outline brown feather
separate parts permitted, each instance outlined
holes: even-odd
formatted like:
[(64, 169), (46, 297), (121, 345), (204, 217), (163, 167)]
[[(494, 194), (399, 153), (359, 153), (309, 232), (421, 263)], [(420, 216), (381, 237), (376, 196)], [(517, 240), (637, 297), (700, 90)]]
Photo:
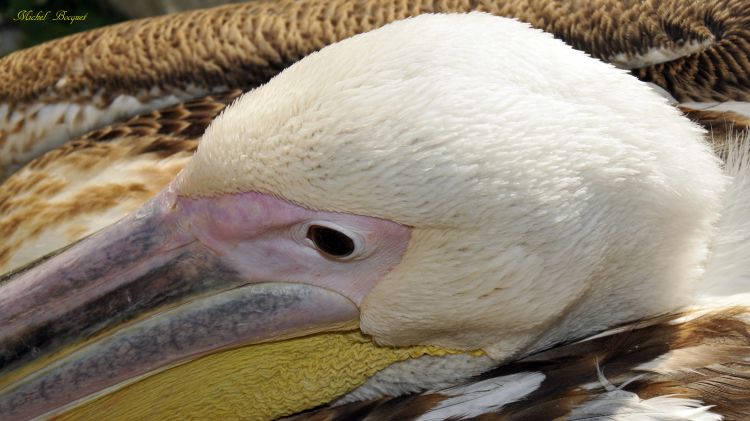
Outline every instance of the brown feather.
[(725, 156), (731, 143), (741, 138), (750, 130), (750, 117), (735, 112), (725, 111), (700, 110), (684, 106), (680, 106), (679, 108), (687, 117), (703, 126), (708, 132), (708, 137), (715, 149), (721, 156)]
[(5, 239), (0, 245), (0, 273), (4, 273), (88, 235), (139, 207), (169, 183), (188, 161), (197, 146), (197, 141), (213, 118), (241, 92), (234, 91), (208, 96), (135, 117), (89, 133), (39, 157), (4, 182), (0, 189), (0, 238)]

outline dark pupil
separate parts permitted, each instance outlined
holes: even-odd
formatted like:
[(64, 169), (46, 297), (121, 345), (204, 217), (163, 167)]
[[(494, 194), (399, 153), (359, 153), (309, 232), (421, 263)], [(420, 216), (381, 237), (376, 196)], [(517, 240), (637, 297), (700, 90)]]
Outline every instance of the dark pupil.
[(335, 257), (345, 257), (351, 254), (354, 250), (354, 243), (352, 239), (337, 231), (323, 226), (311, 226), (307, 235), (320, 250)]

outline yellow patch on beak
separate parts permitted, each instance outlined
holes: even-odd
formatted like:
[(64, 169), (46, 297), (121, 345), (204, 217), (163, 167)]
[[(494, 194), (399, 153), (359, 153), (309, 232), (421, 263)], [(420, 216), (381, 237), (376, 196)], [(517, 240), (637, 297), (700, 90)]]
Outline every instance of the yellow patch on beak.
[[(465, 353), (429, 346), (418, 346), (399, 348), (377, 346), (367, 337), (357, 331), (319, 334), (276, 342), (253, 345), (209, 355), (155, 374), (70, 409), (54, 418), (62, 420), (101, 419), (113, 420), (132, 419), (213, 419), (240, 418), (248, 420), (265, 420), (293, 414), (334, 400), (359, 386), (376, 373), (394, 363), (412, 358)], [(478, 356), (482, 352), (471, 352)]]

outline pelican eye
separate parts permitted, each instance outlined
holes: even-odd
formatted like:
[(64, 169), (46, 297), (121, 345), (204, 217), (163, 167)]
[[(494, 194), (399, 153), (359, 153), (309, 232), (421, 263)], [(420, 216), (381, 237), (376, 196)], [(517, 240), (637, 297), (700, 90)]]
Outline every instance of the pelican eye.
[(352, 254), (355, 249), (355, 243), (353, 239), (342, 233), (334, 229), (328, 227), (317, 225), (311, 225), (308, 230), (307, 236), (319, 250), (334, 257), (346, 257)]

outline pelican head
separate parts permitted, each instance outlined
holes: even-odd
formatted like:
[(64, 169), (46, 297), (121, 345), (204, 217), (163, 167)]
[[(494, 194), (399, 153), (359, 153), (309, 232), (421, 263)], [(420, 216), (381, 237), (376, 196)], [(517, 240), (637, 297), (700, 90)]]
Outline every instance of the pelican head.
[[(520, 22), (479, 13), (463, 15), (423, 15), (339, 42), (301, 60), (261, 87), (242, 96), (211, 124), (191, 162), (166, 190), (133, 215), (34, 268), (16, 275), (2, 286), (0, 321), (5, 360), (10, 368), (33, 364), (39, 357), (75, 347), (76, 362), (108, 355), (124, 355), (116, 376), (93, 371), (87, 394), (183, 359), (224, 347), (278, 340), (355, 325), (379, 344), (393, 346), (429, 345), (460, 350), (481, 350), (499, 363), (621, 323), (674, 310), (691, 302), (691, 288), (700, 277), (726, 180), (701, 131), (637, 79)], [(191, 339), (173, 350), (165, 340), (147, 354), (130, 357), (124, 343), (153, 337), (170, 328)], [(73, 374), (60, 370), (58, 388), (73, 381)], [(81, 397), (68, 395), (45, 407), (44, 411)]]
[[(306, 240), (292, 246), (307, 257), (303, 265), (329, 274), (356, 268), (341, 284), (314, 283), (341, 292), (359, 306), (361, 329), (386, 345), (425, 343), (467, 349), (482, 347), (501, 359), (519, 352), (543, 336), (578, 336), (620, 322), (669, 310), (685, 302), (687, 286), (698, 277), (724, 182), (716, 159), (702, 140), (702, 132), (632, 76), (593, 59), (520, 22), (479, 14), (417, 17), (331, 46), (290, 68), (270, 83), (242, 97), (210, 126), (197, 153), (175, 185), (180, 196), (210, 198), (222, 194), (256, 192), (276, 197), (311, 212), (335, 212), (335, 218), (316, 213), (312, 218), (355, 239), (357, 256), (340, 260), (318, 253)], [(400, 262), (371, 283), (361, 282), (364, 264), (387, 268), (397, 249)], [(399, 224), (390, 231), (372, 230), (379, 219)], [(310, 217), (293, 222), (305, 226)]]

